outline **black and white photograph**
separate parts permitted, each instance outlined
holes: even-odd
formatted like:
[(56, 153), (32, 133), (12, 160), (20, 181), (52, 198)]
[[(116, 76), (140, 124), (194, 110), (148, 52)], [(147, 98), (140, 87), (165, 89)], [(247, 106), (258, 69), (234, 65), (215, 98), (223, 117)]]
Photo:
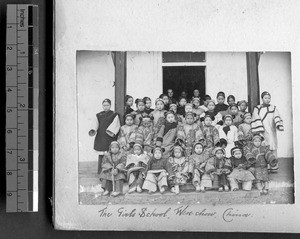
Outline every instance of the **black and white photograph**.
[(163, 52), (77, 51), (76, 56), (78, 147), (79, 152), (78, 173), (79, 205), (124, 204), (193, 204), (197, 205), (242, 204), (294, 204), (294, 179), (293, 164), (294, 156), (292, 110), (291, 54), (287, 52)]

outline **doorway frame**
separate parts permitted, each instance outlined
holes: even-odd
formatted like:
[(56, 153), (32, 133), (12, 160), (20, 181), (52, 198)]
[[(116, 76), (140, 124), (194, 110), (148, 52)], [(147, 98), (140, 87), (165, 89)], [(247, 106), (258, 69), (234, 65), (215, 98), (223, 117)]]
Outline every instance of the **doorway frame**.
[(203, 66), (205, 67), (204, 71), (205, 77), (205, 92), (207, 92), (207, 57), (207, 52), (205, 52), (205, 61), (203, 62), (172, 62), (164, 63), (163, 60), (163, 52), (160, 52), (161, 77), (162, 77), (161, 82), (161, 87), (163, 90), (163, 67), (178, 67), (191, 66)]

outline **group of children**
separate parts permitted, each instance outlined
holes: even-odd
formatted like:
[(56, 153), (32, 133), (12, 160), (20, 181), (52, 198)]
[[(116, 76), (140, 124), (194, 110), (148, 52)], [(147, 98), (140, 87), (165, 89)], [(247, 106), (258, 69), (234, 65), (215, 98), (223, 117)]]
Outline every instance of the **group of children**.
[(209, 189), (215, 189), (219, 191), (237, 191), (240, 187), (244, 190), (251, 190), (253, 185), (263, 194), (268, 194), (269, 172), (278, 170), (278, 164), (276, 152), (277, 146), (277, 141), (271, 137), (274, 130), (283, 130), (283, 124), (276, 107), (270, 104), (271, 95), (267, 92), (263, 92), (261, 96), (263, 104), (254, 108), (253, 114), (247, 111), (247, 101), (235, 102), (235, 97), (231, 95), (227, 97), (228, 105), (224, 103), (226, 98), (224, 92), (218, 92), (217, 97), (217, 104), (208, 94), (203, 98), (203, 105), (200, 97), (193, 97), (189, 103), (185, 97), (180, 98), (178, 102), (171, 97), (163, 94), (155, 101), (155, 109), (151, 109), (152, 100), (148, 97), (135, 100), (137, 110), (133, 110), (132, 106), (134, 101), (132, 97), (127, 95), (125, 99), (125, 111), (124, 120), (125, 124), (121, 127), (117, 140), (112, 142), (109, 147), (109, 151), (103, 157), (100, 178), (104, 191), (103, 195), (117, 196), (123, 192), (123, 183), (127, 180), (129, 187), (128, 193), (147, 191), (151, 194), (157, 191), (163, 193), (168, 189), (178, 195), (182, 186), (188, 183), (193, 183), (196, 192), (204, 192)]

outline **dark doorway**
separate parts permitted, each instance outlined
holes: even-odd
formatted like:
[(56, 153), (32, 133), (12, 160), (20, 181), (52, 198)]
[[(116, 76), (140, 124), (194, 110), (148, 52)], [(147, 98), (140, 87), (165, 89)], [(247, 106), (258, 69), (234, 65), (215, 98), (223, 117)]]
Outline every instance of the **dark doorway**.
[(173, 66), (169, 67), (163, 67), (163, 92), (166, 93), (168, 89), (173, 89), (174, 93), (174, 97), (177, 99), (179, 98), (182, 91), (185, 90), (188, 94), (188, 99), (192, 98), (194, 89), (198, 89), (200, 93), (202, 99), (205, 94), (205, 66)]

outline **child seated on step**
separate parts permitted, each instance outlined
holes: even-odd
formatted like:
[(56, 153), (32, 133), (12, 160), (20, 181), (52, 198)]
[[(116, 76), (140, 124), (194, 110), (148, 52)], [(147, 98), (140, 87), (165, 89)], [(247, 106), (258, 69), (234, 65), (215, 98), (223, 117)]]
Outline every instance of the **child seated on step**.
[(119, 143), (116, 141), (114, 141), (110, 144), (108, 153), (105, 154), (102, 160), (102, 170), (100, 174), (100, 179), (102, 187), (104, 190), (103, 196), (108, 196), (111, 192), (111, 196), (115, 197), (119, 195), (123, 192), (123, 183), (126, 179), (125, 174), (126, 169), (125, 171), (126, 156), (123, 154), (121, 152)]
[(158, 132), (163, 124), (164, 124), (165, 118), (165, 114), (166, 110), (164, 109), (165, 105), (163, 100), (161, 98), (157, 98), (155, 101), (155, 107), (154, 111), (151, 112), (150, 115), (151, 116), (153, 117), (153, 125), (156, 132), (157, 134)]
[(201, 187), (208, 188), (216, 189), (220, 192), (226, 191), (227, 193), (229, 190), (229, 184), (227, 178), (227, 176), (230, 172), (231, 166), (230, 161), (226, 158), (225, 157), (225, 150), (221, 147), (216, 147), (213, 152), (214, 156), (208, 159), (205, 165), (203, 177), (202, 175)]
[(152, 149), (154, 146), (154, 140), (155, 132), (153, 126), (153, 122), (152, 124), (153, 117), (148, 115), (146, 115), (140, 118), (140, 125), (137, 130), (135, 134), (135, 143), (137, 143), (144, 146), (144, 151), (150, 154)]
[(212, 155), (213, 150), (219, 142), (220, 140), (219, 136), (219, 132), (216, 127), (215, 128), (212, 124), (214, 117), (209, 114), (208, 114), (203, 117), (203, 130), (202, 128), (203, 135), (204, 141), (205, 139), (206, 150)]
[(163, 156), (164, 149), (160, 147), (155, 147), (152, 152), (152, 156), (150, 160), (148, 162), (147, 168), (145, 174), (145, 180), (142, 189), (148, 190), (148, 193), (151, 194), (157, 191), (157, 187), (162, 195), (165, 192), (168, 187), (168, 178), (172, 176), (173, 176), (172, 166), (171, 165), (168, 161), (168, 159), (163, 159), (162, 154)]
[(220, 125), (223, 125), (222, 116), (219, 112), (217, 114), (215, 111), (215, 104), (214, 100), (207, 100), (207, 111), (200, 115), (200, 120), (203, 121), (204, 121), (205, 114), (206, 115), (210, 115), (212, 120), (212, 124), (211, 125), (217, 128), (217, 130)]
[(127, 156), (126, 165), (125, 167), (127, 171), (127, 179), (129, 187), (129, 189), (128, 193), (132, 193), (136, 191), (140, 193), (142, 192), (142, 188), (144, 181), (145, 172), (149, 159), (148, 155), (145, 153), (143, 151), (142, 145), (135, 143), (133, 147), (133, 154), (130, 154)]
[(246, 112), (242, 115), (243, 121), (243, 123), (238, 126), (238, 138), (239, 144), (241, 147), (245, 147), (246, 146), (251, 142), (252, 138), (252, 132), (251, 127), (252, 117), (251, 113), (247, 112)]
[(194, 143), (204, 139), (203, 134), (201, 129), (196, 122), (195, 124), (194, 121), (194, 114), (190, 112), (185, 114), (185, 123), (181, 124), (178, 129), (177, 136), (177, 141), (180, 145), (180, 146), (184, 148), (186, 153), (187, 157), (191, 155), (192, 151), (192, 148)]
[(191, 156), (189, 158), (189, 172), (191, 179), (192, 177), (192, 182), (195, 188), (196, 192), (205, 192), (205, 188), (201, 183), (201, 178), (205, 170), (205, 166), (207, 161), (209, 157), (209, 152), (206, 151), (202, 142), (195, 142), (193, 146), (193, 152)]
[(177, 194), (181, 191), (180, 190), (179, 186), (185, 185), (186, 184), (189, 177), (188, 176), (189, 165), (188, 160), (185, 156), (183, 149), (178, 145), (177, 145), (173, 148), (171, 156), (168, 161), (171, 165), (172, 169), (172, 174), (169, 178), (169, 180), (171, 188), (171, 192)]
[(156, 140), (156, 146), (162, 147), (166, 150), (163, 154), (163, 158), (167, 158), (170, 157), (171, 151), (171, 150), (174, 146), (177, 135), (178, 129), (178, 123), (175, 119), (175, 114), (173, 111), (169, 111), (165, 113), (165, 122), (160, 129), (157, 135)]
[(253, 171), (252, 165), (253, 163), (248, 162), (245, 156), (243, 156), (243, 150), (239, 147), (235, 147), (231, 149), (232, 158), (231, 156), (230, 160), (232, 169), (232, 171), (227, 177), (228, 180), (230, 184), (231, 191), (237, 191), (239, 188), (239, 184), (242, 184), (242, 189), (246, 191), (250, 191), (252, 187), (252, 183), (255, 178), (254, 177), (252, 173)]
[(239, 111), (243, 114), (247, 112), (248, 106), (248, 102), (244, 100), (240, 100), (242, 101), (238, 101), (237, 104), (239, 108)]
[(145, 104), (143, 100), (138, 98), (138, 99), (135, 100), (135, 102), (137, 110), (132, 112), (131, 115), (132, 113), (135, 117), (134, 120), (134, 124), (138, 126), (140, 125), (140, 118), (148, 114), (145, 111)]
[(119, 134), (118, 139), (117, 141), (119, 142), (121, 149), (122, 152), (127, 153), (130, 151), (135, 141), (135, 134), (138, 127), (134, 123), (134, 115), (130, 114), (128, 114), (124, 116), (125, 121), (125, 125), (121, 126)]
[(239, 110), (238, 107), (238, 105), (234, 103), (235, 104), (230, 105), (229, 107), (229, 111), (232, 116), (233, 120), (233, 126), (234, 124), (237, 128), (243, 121), (242, 114)]
[(220, 126), (219, 129), (219, 135), (220, 139), (224, 138), (227, 142), (227, 145), (225, 149), (227, 158), (231, 157), (231, 149), (235, 146), (235, 142), (238, 141), (238, 137), (237, 128), (234, 124), (233, 126), (233, 118), (231, 114), (224, 116), (223, 121), (224, 121), (224, 125)]
[(254, 134), (252, 138), (252, 143), (245, 147), (245, 153), (246, 159), (250, 162), (254, 162), (253, 166), (254, 168), (255, 185), (258, 190), (260, 190), (261, 194), (268, 194), (269, 188), (269, 180), (268, 165), (269, 163), (271, 167), (278, 164), (278, 160), (272, 152), (269, 146), (262, 146), (262, 142), (265, 138), (260, 134)]
[(218, 102), (215, 107), (215, 114), (219, 113), (220, 112), (225, 111), (227, 110), (229, 106), (223, 102), (225, 102), (225, 93), (221, 91), (219, 93), (218, 91), (217, 98), (217, 102)]
[(179, 100), (179, 104), (177, 109), (177, 113), (179, 116), (180, 118), (180, 116), (184, 117), (185, 113), (185, 106), (187, 103), (187, 99), (183, 97), (180, 97)]

